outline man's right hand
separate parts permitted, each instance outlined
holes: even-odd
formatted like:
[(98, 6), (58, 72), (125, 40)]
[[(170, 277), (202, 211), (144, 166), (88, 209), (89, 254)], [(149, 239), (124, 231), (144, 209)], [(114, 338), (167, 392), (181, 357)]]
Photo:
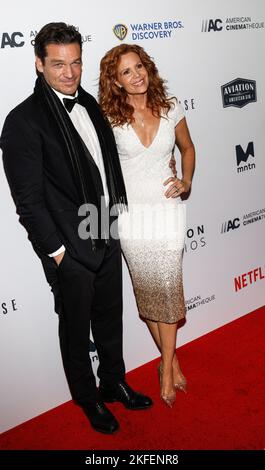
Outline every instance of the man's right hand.
[(63, 252), (58, 255), (54, 257), (55, 263), (56, 261), (57, 266), (59, 266), (65, 254), (65, 251)]

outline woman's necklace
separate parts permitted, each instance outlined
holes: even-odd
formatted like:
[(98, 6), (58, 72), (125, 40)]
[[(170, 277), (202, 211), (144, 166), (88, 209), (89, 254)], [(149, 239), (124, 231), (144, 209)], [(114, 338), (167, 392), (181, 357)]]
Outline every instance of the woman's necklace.
[(134, 116), (135, 114), (136, 121), (138, 121), (140, 126), (144, 128), (145, 126), (145, 120), (140, 114), (140, 113), (134, 111)]

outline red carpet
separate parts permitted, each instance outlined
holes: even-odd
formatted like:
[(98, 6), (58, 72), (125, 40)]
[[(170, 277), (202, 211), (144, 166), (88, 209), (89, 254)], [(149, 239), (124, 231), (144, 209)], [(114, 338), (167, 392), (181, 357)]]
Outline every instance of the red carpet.
[(184, 372), (188, 379), (189, 390), (187, 395), (177, 393), (177, 401), (173, 409), (167, 408), (159, 398), (159, 388), (156, 367), (157, 361), (153, 361), (129, 373), (126, 378), (134, 388), (149, 394), (154, 400), (154, 405), (151, 410), (136, 412), (125, 410), (121, 404), (109, 405), (119, 421), (121, 429), (116, 435), (108, 436), (94, 432), (80, 409), (71, 402), (58, 407), (3, 434), (0, 441), (0, 448), (8, 450), (21, 449), (37, 450), (60, 449), (109, 449), (148, 449), (152, 450), (215, 449), (261, 450), (265, 448), (265, 409), (264, 405), (265, 375), (265, 306), (178, 349), (178, 353)]

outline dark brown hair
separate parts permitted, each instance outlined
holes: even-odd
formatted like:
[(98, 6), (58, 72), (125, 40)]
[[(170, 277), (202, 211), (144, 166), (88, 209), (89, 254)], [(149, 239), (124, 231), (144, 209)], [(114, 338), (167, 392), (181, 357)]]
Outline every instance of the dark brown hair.
[(43, 64), (47, 53), (46, 46), (50, 44), (65, 44), (78, 43), (80, 46), (80, 50), (82, 50), (82, 39), (81, 35), (77, 29), (73, 26), (62, 22), (55, 22), (44, 25), (38, 33), (35, 38), (35, 43), (34, 47), (35, 55), (40, 58)]

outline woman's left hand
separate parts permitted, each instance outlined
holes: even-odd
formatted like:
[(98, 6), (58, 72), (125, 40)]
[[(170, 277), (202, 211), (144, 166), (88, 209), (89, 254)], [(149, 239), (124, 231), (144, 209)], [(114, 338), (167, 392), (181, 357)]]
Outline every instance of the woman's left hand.
[(169, 163), (169, 167), (171, 170), (174, 177), (177, 177), (176, 162), (174, 155), (172, 155), (170, 160)]
[(191, 182), (183, 180), (181, 180), (176, 177), (171, 177), (164, 181), (163, 185), (165, 186), (171, 182), (172, 183), (168, 188), (165, 193), (165, 196), (168, 198), (173, 197), (171, 198), (175, 198), (179, 196), (183, 193), (185, 193), (189, 191), (191, 187)]

